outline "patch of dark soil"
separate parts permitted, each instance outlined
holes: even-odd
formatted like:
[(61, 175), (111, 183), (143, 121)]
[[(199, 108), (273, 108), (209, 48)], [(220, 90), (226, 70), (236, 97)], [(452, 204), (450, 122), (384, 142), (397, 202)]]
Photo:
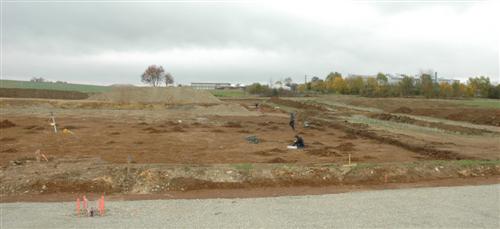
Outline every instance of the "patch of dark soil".
[(266, 162), (270, 163), (287, 163), (288, 161), (280, 157), (277, 157), (272, 159)]
[(274, 154), (269, 151), (264, 150), (262, 151), (257, 151), (253, 153), (253, 154), (261, 156), (271, 156)]
[(236, 132), (241, 133), (246, 133), (244, 134), (252, 133), (250, 131), (246, 130), (239, 130)]
[(14, 153), (18, 152), (16, 149), (12, 148), (7, 148), (9, 149), (2, 150), (1, 153)]
[(139, 145), (141, 145), (145, 143), (141, 141), (140, 141), (136, 141), (132, 143)]
[(319, 146), (324, 145), (323, 143), (316, 141), (315, 141), (310, 144), (315, 145), (321, 145)]
[(171, 131), (174, 132), (185, 132), (185, 130), (180, 126), (176, 126), (172, 128)]
[(403, 106), (404, 107), (400, 107), (392, 111), (392, 113), (408, 113), (406, 114), (412, 113), (413, 110), (410, 108)]
[(67, 125), (69, 126), (64, 126), (63, 128), (71, 130), (84, 128), (86, 127), (79, 126)]
[(278, 126), (274, 125), (267, 127), (269, 130), (279, 130), (280, 128)]
[(223, 133), (226, 131), (219, 129), (215, 129), (210, 132), (219, 133)]
[(117, 143), (114, 141), (109, 141), (104, 144), (108, 144), (106, 145)]
[(227, 121), (224, 125), (224, 127), (235, 128), (241, 128), (243, 127), (240, 122), (230, 121), (228, 123)]
[(337, 149), (341, 151), (353, 151), (354, 149), (354, 144), (353, 144), (349, 142), (345, 143), (342, 143), (339, 145), (335, 147)]
[(14, 141), (17, 139), (15, 138), (8, 137), (4, 137), (0, 139), (1, 142), (9, 142)]
[(332, 147), (328, 147), (328, 146), (326, 147), (319, 148), (313, 149), (307, 149), (306, 152), (307, 153), (311, 155), (323, 157), (332, 157), (332, 156), (336, 157), (340, 157), (341, 155), (334, 150), (333, 149)]
[(277, 153), (283, 153), (288, 152), (284, 149), (276, 148), (272, 148), (274, 149), (269, 150), (270, 152)]
[(160, 133), (164, 133), (168, 131), (164, 130), (160, 130), (153, 127), (149, 127), (142, 129), (145, 131), (149, 131), (147, 132), (151, 134)]
[(29, 125), (31, 126), (27, 126), (22, 129), (25, 129), (30, 130), (34, 129), (38, 127), (37, 125)]
[(7, 128), (15, 127), (16, 125), (16, 124), (12, 122), (7, 119), (6, 119), (0, 122), (0, 129)]
[(348, 133), (348, 134), (345, 135), (340, 137), (341, 139), (345, 139), (349, 140), (358, 139), (358, 137), (356, 135)]
[(111, 132), (110, 135), (120, 135), (120, 132)]
[(35, 134), (38, 132), (31, 130), (29, 130), (23, 133), (27, 134)]
[(141, 122), (139, 123), (138, 124), (138, 125), (143, 126), (147, 125), (149, 124), (145, 122)]

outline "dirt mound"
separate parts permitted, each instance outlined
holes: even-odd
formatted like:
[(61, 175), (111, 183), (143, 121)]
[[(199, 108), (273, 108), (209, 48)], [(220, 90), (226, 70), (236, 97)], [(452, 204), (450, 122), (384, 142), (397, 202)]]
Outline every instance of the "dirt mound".
[(413, 110), (410, 108), (406, 107), (402, 106), (404, 107), (400, 107), (392, 111), (392, 113), (412, 113)]
[(16, 126), (16, 124), (12, 122), (7, 119), (6, 119), (1, 122), (0, 123), (0, 129), (14, 127)]
[(89, 98), (91, 100), (106, 101), (122, 103), (155, 103), (178, 104), (209, 104), (220, 103), (222, 102), (210, 93), (206, 91), (183, 87), (181, 88), (171, 88), (173, 87), (165, 88), (149, 88), (127, 87), (119, 87), (117, 88), (113, 88), (110, 92), (94, 95)]

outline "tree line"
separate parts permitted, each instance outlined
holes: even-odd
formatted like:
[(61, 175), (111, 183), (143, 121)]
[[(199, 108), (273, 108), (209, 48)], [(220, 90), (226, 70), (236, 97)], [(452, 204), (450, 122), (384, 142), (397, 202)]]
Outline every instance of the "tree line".
[[(354, 95), (359, 95), (367, 97), (398, 97), (421, 96), (428, 98), (465, 98), (470, 97), (491, 98), (500, 99), (500, 85), (492, 85), (488, 77), (481, 76), (469, 78), (467, 82), (463, 83), (456, 81), (452, 83), (444, 82), (437, 82), (433, 80), (431, 75), (427, 73), (423, 73), (416, 79), (409, 76), (403, 75), (401, 80), (396, 83), (389, 83), (388, 77), (383, 73), (379, 73), (375, 76), (366, 78), (358, 76), (344, 78), (341, 73), (333, 72), (327, 75), (325, 79), (321, 79), (318, 77), (313, 77), (310, 82), (303, 84), (294, 84), (289, 81), (289, 85), (295, 85), (295, 88), (291, 87), (293, 92), (300, 94), (309, 93), (330, 93)], [(265, 85), (256, 83), (247, 87), (247, 92), (251, 94), (270, 95), (283, 95), (283, 91), (278, 89), (272, 89)]]

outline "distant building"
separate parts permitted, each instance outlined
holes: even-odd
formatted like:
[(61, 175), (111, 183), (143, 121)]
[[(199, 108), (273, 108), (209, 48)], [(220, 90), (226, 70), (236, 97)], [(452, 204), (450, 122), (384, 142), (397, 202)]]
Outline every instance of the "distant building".
[[(397, 84), (403, 79), (404, 75), (405, 74), (401, 74), (397, 73), (393, 74), (388, 73), (384, 75), (387, 77), (388, 83), (389, 84)], [(352, 74), (348, 74), (348, 78), (360, 77), (364, 79), (365, 80), (369, 78), (377, 78), (377, 75), (368, 75)]]
[(409, 75), (397, 73), (393, 74), (386, 74), (386, 76), (388, 80), (388, 84), (393, 84), (391, 85), (397, 84), (403, 80), (404, 76), (407, 76), (414, 79), (415, 80), (420, 80), (416, 77), (414, 77)]
[[(392, 74), (393, 73), (386, 73), (385, 76), (387, 77), (388, 83), (389, 84), (393, 85), (397, 84), (403, 80), (404, 76), (407, 76), (413, 79), (416, 84), (420, 83), (420, 76), (418, 75), (413, 75), (396, 73)], [(458, 80), (447, 78), (441, 78), (437, 77), (437, 71), (432, 78), (431, 76), (433, 82), (440, 84), (441, 83), (447, 83), (451, 85), (452, 84), (456, 82), (461, 82)], [(348, 74), (348, 78), (360, 77), (364, 79), (365, 80), (369, 78), (375, 78), (378, 76), (376, 75), (368, 75), (352, 74)]]
[(437, 78), (437, 82), (438, 84), (443, 83), (447, 83), (451, 85), (452, 84), (456, 82), (460, 83), (458, 82), (460, 82), (459, 80), (451, 79)]
[(291, 87), (287, 86), (283, 83), (281, 81), (277, 81), (277, 82), (271, 84), (270, 87), (272, 89), (276, 89), (291, 90)]
[(192, 88), (200, 90), (212, 90), (222, 88), (226, 88), (231, 87), (231, 84), (229, 83), (206, 83), (196, 82), (192, 82), (191, 85)]

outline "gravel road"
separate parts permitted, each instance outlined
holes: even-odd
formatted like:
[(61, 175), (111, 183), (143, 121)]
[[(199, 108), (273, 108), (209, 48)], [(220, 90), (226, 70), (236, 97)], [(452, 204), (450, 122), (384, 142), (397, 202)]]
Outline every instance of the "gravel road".
[(334, 228), (359, 227), (424, 228), (435, 227), (458, 228), (500, 228), (500, 184), (493, 185), (410, 189), (371, 191), (326, 195), (241, 199), (170, 200), (124, 201), (107, 202), (108, 213), (105, 217), (80, 218), (73, 215), (75, 204), (71, 202), (51, 203), (12, 203), (0, 204), (1, 212), (1, 228), (66, 228), (70, 227), (97, 228), (242, 228)]

